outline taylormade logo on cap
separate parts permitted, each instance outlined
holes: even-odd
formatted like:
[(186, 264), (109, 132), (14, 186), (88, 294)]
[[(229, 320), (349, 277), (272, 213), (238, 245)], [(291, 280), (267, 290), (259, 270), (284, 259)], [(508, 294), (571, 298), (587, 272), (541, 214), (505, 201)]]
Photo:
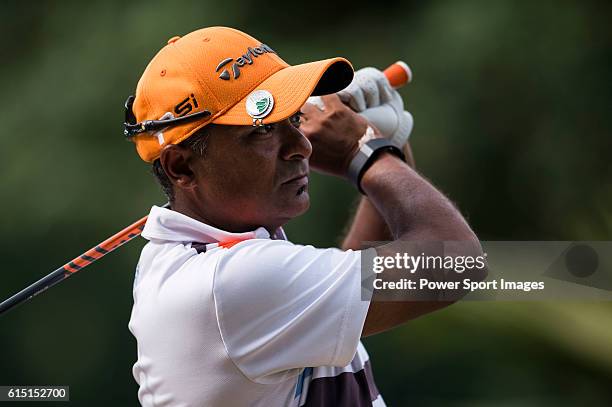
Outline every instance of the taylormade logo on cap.
[[(267, 53), (277, 53), (268, 46), (262, 43), (257, 47), (254, 48), (248, 47), (246, 53), (237, 58), (231, 66), (233, 74), (233, 78), (236, 79), (240, 76), (240, 67), (243, 67), (245, 64), (252, 65), (254, 61), (254, 58), (256, 58), (260, 55)], [(226, 58), (221, 61), (216, 67), (215, 72), (217, 72), (226, 65), (235, 60), (232, 58)], [(228, 70), (224, 69), (218, 77), (224, 80), (230, 80), (230, 74)]]

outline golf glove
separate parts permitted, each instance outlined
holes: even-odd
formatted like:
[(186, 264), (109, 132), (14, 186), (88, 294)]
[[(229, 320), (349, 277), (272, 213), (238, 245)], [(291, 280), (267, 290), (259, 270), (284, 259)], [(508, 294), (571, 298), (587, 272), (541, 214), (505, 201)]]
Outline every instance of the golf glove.
[[(355, 111), (363, 116), (379, 130), (384, 137), (400, 148), (404, 146), (410, 136), (413, 125), (412, 115), (404, 109), (403, 101), (399, 93), (391, 87), (383, 72), (375, 68), (367, 67), (356, 71), (353, 80), (349, 86), (337, 93), (341, 100)], [(310, 97), (307, 103), (311, 103), (324, 110), (324, 105), (319, 97)]]

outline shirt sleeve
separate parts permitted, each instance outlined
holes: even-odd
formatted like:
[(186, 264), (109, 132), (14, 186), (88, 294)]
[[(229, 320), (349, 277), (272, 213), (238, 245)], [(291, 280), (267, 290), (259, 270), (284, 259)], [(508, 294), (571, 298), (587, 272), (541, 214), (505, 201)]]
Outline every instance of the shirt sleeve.
[(353, 358), (357, 348), (369, 306), (371, 293), (361, 289), (361, 252), (352, 250), (322, 249), (281, 241), (257, 239), (240, 243), (227, 251), (218, 262), (214, 279), (213, 292), (220, 332), (229, 356), (246, 377), (260, 383), (276, 383), (298, 374), (302, 367), (329, 366), (346, 366)]

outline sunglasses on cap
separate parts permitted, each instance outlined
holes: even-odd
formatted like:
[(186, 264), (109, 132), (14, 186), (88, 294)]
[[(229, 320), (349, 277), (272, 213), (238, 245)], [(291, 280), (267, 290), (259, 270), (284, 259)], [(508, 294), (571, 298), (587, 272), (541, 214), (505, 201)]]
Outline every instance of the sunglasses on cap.
[(170, 118), (161, 120), (148, 120), (141, 122), (137, 122), (133, 111), (133, 107), (135, 96), (131, 95), (130, 94), (125, 103), (124, 137), (131, 138), (141, 133), (148, 132), (157, 131), (167, 127), (188, 122), (194, 120), (210, 116), (211, 112), (206, 110), (187, 115), (174, 118)]

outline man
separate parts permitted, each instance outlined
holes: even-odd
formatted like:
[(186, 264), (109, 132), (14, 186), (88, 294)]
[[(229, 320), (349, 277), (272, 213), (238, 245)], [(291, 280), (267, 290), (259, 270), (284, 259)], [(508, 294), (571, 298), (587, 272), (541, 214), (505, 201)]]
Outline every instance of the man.
[[(287, 65), (272, 48), (237, 30), (216, 26), (171, 39), (148, 65), (137, 86), (136, 96), (127, 100), (126, 134), (134, 141), (141, 159), (153, 163), (154, 171), (170, 200), (170, 209), (153, 207), (142, 234), (148, 241), (141, 254), (134, 285), (134, 305), (129, 326), (138, 343), (138, 359), (132, 372), (140, 387), (138, 395), (142, 406), (384, 406), (383, 400), (374, 383), (369, 358), (359, 338), (384, 331), (448, 304), (440, 302), (376, 302), (376, 295), (362, 299), (360, 243), (367, 240), (456, 240), (477, 243), (476, 237), (451, 203), (403, 161), (402, 153), (334, 94), (348, 86), (354, 74), (347, 60), (338, 58), (292, 66)], [(282, 225), (309, 209), (308, 180), (309, 169), (351, 180), (370, 200), (363, 199), (342, 250), (296, 245), (284, 239)], [(318, 107), (304, 103), (310, 95), (328, 95)]]

